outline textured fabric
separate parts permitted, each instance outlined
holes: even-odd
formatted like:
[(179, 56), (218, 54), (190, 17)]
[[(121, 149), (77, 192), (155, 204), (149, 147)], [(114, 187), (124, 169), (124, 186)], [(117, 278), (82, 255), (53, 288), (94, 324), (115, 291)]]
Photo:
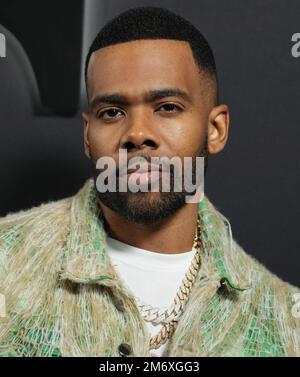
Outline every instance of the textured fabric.
[[(154, 307), (162, 309), (169, 308), (172, 304), (178, 290), (195, 254), (196, 249), (187, 252), (172, 254), (173, 253), (165, 254), (154, 252), (131, 246), (107, 236), (107, 252), (114, 266), (123, 280), (123, 282), (133, 294), (145, 303)], [(154, 324), (145, 320), (146, 325), (152, 336), (156, 335), (160, 331), (163, 326), (162, 324)], [(162, 356), (168, 344), (169, 340), (154, 351), (156, 356)]]
[[(106, 236), (103, 225), (99, 218), (99, 209), (93, 182), (90, 178), (75, 196), (44, 204), (0, 219), (0, 292), (5, 294), (7, 316), (0, 319), (0, 355), (8, 356), (119, 356), (118, 349), (120, 344), (126, 343), (131, 347), (133, 356), (147, 356), (150, 335), (140, 314), (133, 296), (122, 283), (107, 254)], [(197, 277), (184, 312), (166, 350), (166, 356), (300, 356), (300, 320), (292, 316), (293, 296), (299, 289), (281, 280), (248, 254), (232, 239), (229, 225), (206, 196), (199, 204), (199, 208), (204, 246), (201, 272)]]

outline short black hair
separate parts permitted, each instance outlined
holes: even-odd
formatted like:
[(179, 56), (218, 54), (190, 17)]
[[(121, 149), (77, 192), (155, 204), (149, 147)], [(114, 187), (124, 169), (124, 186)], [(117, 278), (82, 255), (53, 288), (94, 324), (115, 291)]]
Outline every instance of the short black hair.
[(207, 41), (200, 31), (191, 23), (182, 17), (165, 8), (157, 7), (144, 6), (130, 9), (120, 14), (105, 25), (99, 32), (90, 46), (85, 63), (85, 79), (87, 88), (87, 74), (89, 61), (93, 52), (110, 45), (137, 40), (148, 39), (168, 39), (185, 41), (189, 42), (194, 58), (200, 70), (208, 74), (209, 78), (213, 80), (213, 84), (215, 95), (215, 102), (218, 103), (218, 83), (216, 67), (214, 56), (211, 48)]

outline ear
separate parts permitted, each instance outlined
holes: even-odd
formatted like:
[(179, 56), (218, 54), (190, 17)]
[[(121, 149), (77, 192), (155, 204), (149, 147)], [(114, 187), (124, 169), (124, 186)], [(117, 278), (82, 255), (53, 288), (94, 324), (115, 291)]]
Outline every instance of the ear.
[(230, 119), (228, 105), (222, 104), (213, 108), (209, 115), (208, 122), (208, 150), (209, 154), (216, 154), (222, 151), (226, 144), (228, 137), (228, 132)]
[(91, 157), (90, 152), (90, 146), (88, 137), (89, 125), (90, 116), (88, 112), (83, 112), (82, 115), (83, 120), (83, 124), (84, 130), (83, 128), (84, 144), (84, 152), (87, 158), (89, 158)]

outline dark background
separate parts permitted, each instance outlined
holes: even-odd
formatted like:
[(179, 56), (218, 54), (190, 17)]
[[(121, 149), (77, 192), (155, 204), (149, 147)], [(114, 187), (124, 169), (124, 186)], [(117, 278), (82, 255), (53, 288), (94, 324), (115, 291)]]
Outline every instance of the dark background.
[[(248, 252), (282, 278), (300, 287), (299, 191), (300, 91), (300, 59), (291, 55), (291, 36), (300, 31), (300, 2), (296, 0), (254, 0), (250, 1), (226, 0), (166, 0), (154, 1), (104, 0), (70, 1), (0, 0), (0, 23), (14, 35), (23, 47), (23, 56), (16, 44), (7, 36), (7, 57), (0, 60), (0, 216), (72, 194), (80, 188), (90, 173), (88, 164), (83, 154), (81, 110), (86, 106), (83, 77), (83, 62), (90, 43), (104, 23), (125, 9), (140, 5), (152, 5), (163, 6), (180, 14), (195, 24), (209, 41), (215, 54), (220, 84), (221, 101), (228, 104), (231, 112), (230, 138), (224, 152), (210, 159), (205, 188), (207, 196), (230, 221), (235, 239)], [(33, 77), (26, 72), (24, 56), (28, 58), (32, 68)]]

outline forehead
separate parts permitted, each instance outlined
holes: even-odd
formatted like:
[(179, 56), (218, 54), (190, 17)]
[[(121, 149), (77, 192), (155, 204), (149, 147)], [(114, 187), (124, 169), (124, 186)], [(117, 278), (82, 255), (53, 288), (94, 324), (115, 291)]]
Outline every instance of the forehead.
[(193, 57), (192, 51), (188, 42), (182, 41), (159, 39), (161, 40), (140, 40), (127, 42), (105, 47), (94, 52), (91, 57), (88, 70), (88, 77), (89, 97), (92, 98), (96, 95), (109, 92), (118, 92), (122, 91), (128, 95), (137, 96), (148, 90), (157, 89), (161, 87), (178, 87), (191, 93), (198, 90), (201, 83), (199, 69)]

